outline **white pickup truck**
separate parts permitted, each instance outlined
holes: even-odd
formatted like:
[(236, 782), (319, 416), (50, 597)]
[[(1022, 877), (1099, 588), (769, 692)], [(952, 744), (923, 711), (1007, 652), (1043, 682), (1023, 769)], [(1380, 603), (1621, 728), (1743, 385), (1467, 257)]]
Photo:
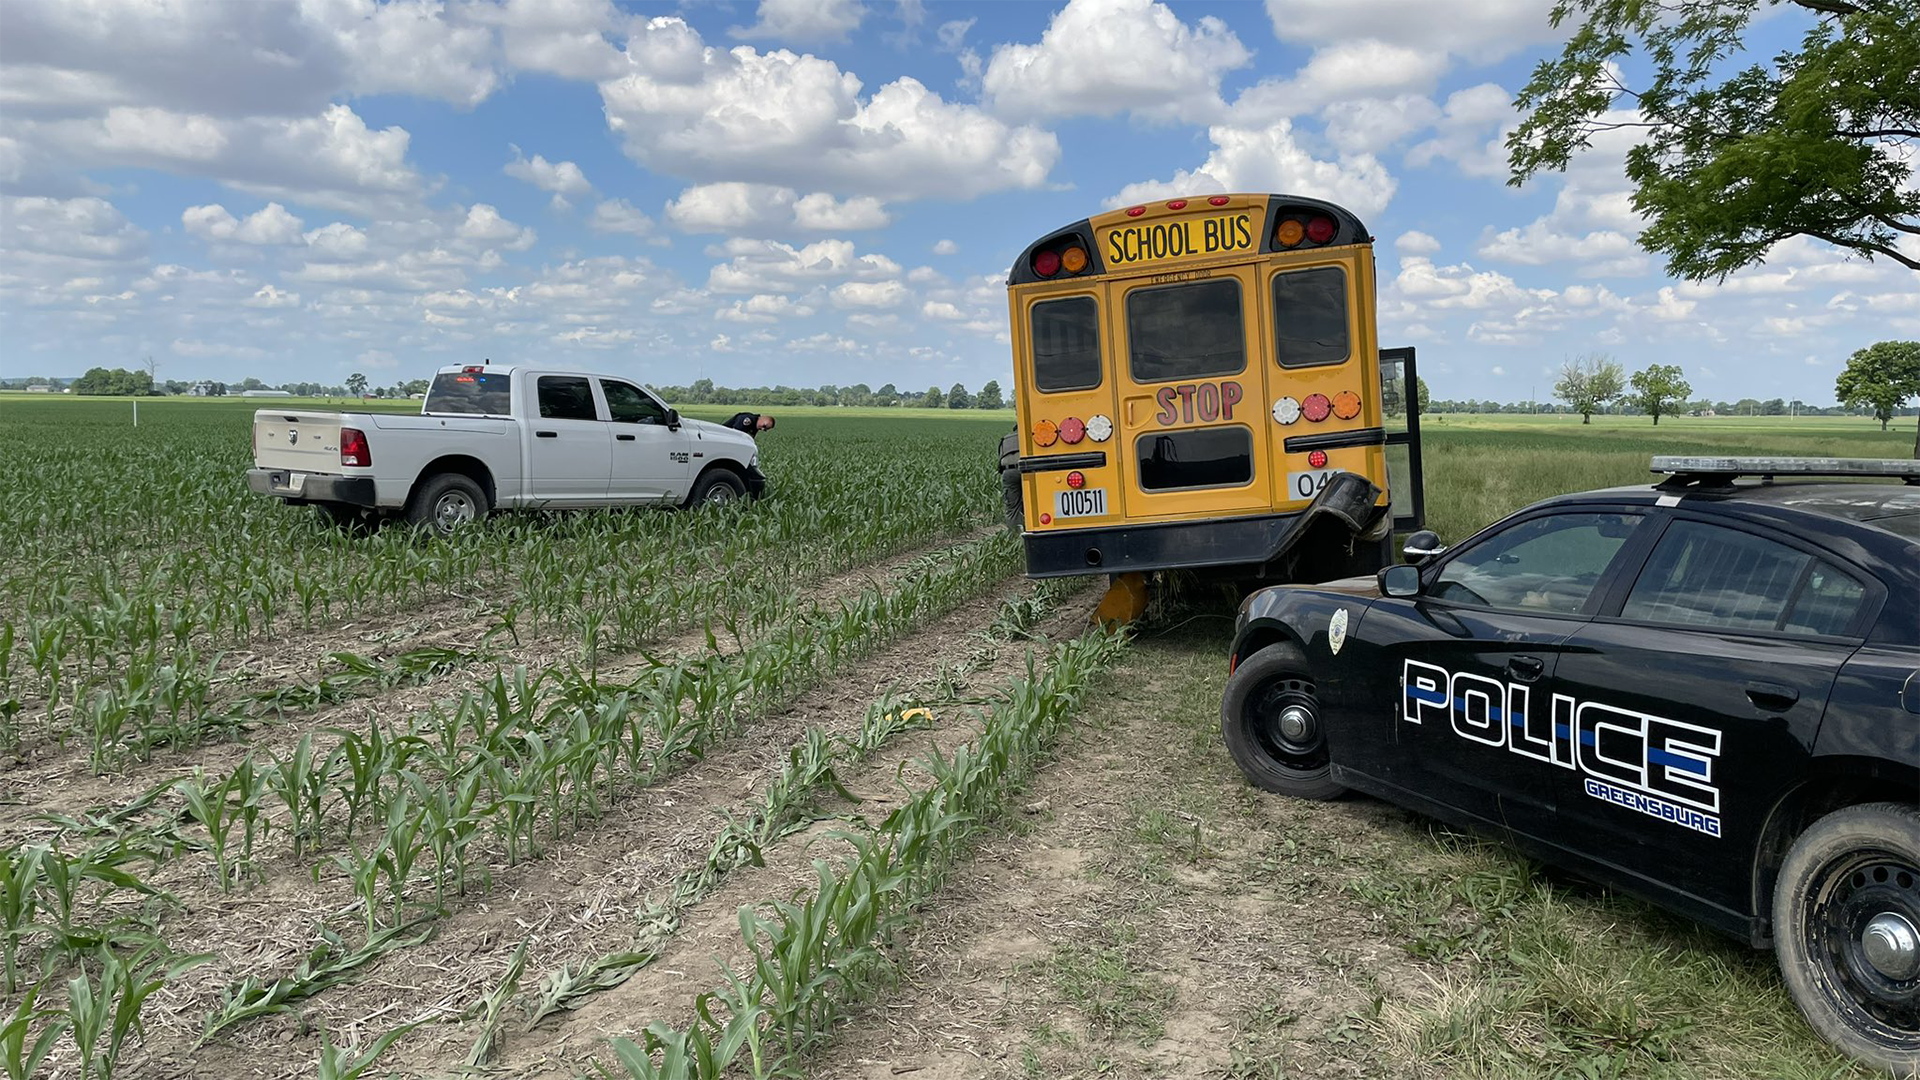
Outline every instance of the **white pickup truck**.
[(683, 417), (642, 386), (615, 377), (505, 365), (454, 365), (439, 369), (418, 414), (328, 413), (266, 408), (255, 412), (253, 431), (255, 467), (247, 472), (250, 490), (295, 504), (314, 504), (341, 525), (370, 516), (396, 517), (447, 532), (499, 509), (556, 509), (654, 504), (693, 505), (762, 496), (766, 487), (752, 435), (718, 424)]

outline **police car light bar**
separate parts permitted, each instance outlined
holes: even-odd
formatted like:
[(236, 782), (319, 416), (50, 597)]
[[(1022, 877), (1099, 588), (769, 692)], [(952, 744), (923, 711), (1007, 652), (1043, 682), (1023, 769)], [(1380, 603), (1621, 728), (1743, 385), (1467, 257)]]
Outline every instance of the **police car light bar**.
[(1741, 476), (1780, 477), (1793, 476), (1899, 478), (1910, 484), (1920, 484), (1920, 460), (1825, 458), (1654, 456), (1649, 471), (1680, 476), (1708, 476), (1730, 478)]

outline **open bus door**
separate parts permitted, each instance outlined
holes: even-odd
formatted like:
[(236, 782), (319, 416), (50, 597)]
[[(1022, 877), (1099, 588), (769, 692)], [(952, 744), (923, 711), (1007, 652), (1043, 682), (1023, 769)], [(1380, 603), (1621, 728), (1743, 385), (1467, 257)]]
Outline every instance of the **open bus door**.
[(1394, 515), (1395, 532), (1408, 532), (1425, 527), (1424, 488), (1420, 428), (1419, 382), (1414, 347), (1379, 349), (1379, 361), (1383, 422), (1386, 432), (1386, 460), (1389, 496)]

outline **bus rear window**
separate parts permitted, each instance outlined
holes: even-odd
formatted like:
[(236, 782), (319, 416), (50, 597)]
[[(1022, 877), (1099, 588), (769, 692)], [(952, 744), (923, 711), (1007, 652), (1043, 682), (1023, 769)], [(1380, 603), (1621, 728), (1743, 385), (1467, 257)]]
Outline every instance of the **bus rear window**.
[(1305, 367), (1343, 363), (1350, 355), (1346, 279), (1342, 268), (1322, 267), (1275, 275), (1272, 286), (1275, 333), (1275, 358), (1282, 367)]
[(1136, 442), (1140, 486), (1147, 491), (1239, 486), (1251, 482), (1253, 473), (1251, 430), (1240, 425), (1189, 429), (1143, 435)]
[(427, 413), (487, 415), (507, 416), (511, 414), (510, 395), (511, 374), (504, 372), (443, 372), (435, 375), (422, 410)]
[(1102, 380), (1097, 304), (1093, 297), (1082, 296), (1036, 303), (1030, 312), (1034, 386), (1044, 392), (1090, 389), (1099, 386)]
[(1244, 372), (1246, 360), (1240, 287), (1235, 279), (1221, 279), (1132, 291), (1126, 296), (1129, 361), (1134, 382), (1149, 383)]

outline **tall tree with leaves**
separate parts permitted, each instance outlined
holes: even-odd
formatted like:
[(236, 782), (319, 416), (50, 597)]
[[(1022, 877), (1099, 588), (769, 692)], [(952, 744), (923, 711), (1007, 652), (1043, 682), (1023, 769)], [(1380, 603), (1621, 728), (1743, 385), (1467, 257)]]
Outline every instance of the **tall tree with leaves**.
[(354, 397), (364, 397), (368, 386), (368, 380), (362, 373), (356, 372), (349, 375), (347, 381), (347, 388)]
[[(1543, 170), (1560, 171), (1602, 131), (1645, 128), (1645, 139), (1628, 152), (1624, 171), (1635, 186), (1631, 205), (1650, 222), (1638, 241), (1646, 250), (1666, 256), (1668, 273), (1691, 280), (1718, 279), (1762, 259), (1778, 241), (1804, 235), (1869, 259), (1883, 257), (1920, 272), (1920, 261), (1895, 247), (1902, 234), (1920, 234), (1920, 189), (1910, 185), (1912, 142), (1920, 137), (1920, 3), (1896, 0), (1558, 0), (1550, 18), (1556, 27), (1571, 18), (1579, 22), (1559, 57), (1540, 63), (1515, 103), (1527, 115), (1507, 140), (1512, 184), (1517, 186)], [(1764, 9), (1786, 5), (1816, 15), (1799, 46), (1763, 63), (1729, 71), (1725, 61), (1740, 51), (1749, 24)], [(1619, 73), (1637, 45), (1654, 71), (1644, 85), (1629, 87)]]
[[(1884, 431), (1895, 412), (1908, 398), (1920, 397), (1920, 341), (1883, 341), (1855, 352), (1836, 382), (1836, 394), (1841, 404), (1871, 409)], [(1920, 460), (1920, 428), (1917, 428), (1914, 456)]]
[(975, 400), (976, 407), (980, 409), (997, 410), (1005, 407), (1003, 392), (997, 380), (989, 380), (982, 388)]
[(1679, 366), (1656, 364), (1633, 374), (1630, 380), (1631, 389), (1622, 399), (1651, 415), (1656, 427), (1662, 415), (1671, 415), (1681, 410), (1691, 395), (1691, 388)]
[(1590, 415), (1605, 404), (1619, 397), (1626, 386), (1621, 366), (1603, 353), (1590, 353), (1565, 362), (1553, 390), (1554, 395), (1583, 416), (1583, 424), (1590, 424)]

